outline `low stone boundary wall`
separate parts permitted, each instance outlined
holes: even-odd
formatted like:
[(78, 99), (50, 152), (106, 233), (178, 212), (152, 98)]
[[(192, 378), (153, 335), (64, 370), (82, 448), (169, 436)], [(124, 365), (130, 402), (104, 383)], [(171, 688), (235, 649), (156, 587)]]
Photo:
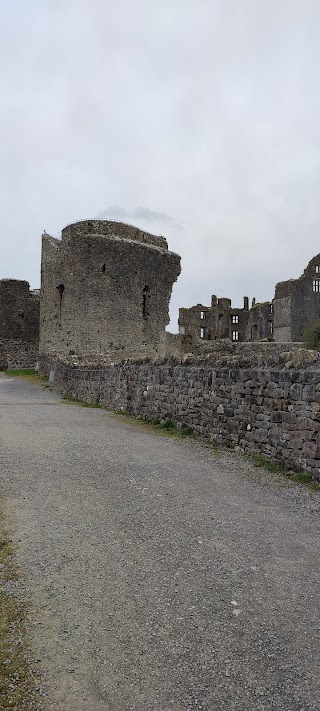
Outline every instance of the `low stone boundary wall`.
[(293, 353), (286, 353), (264, 362), (224, 357), (215, 361), (209, 358), (205, 360), (189, 359), (184, 362), (170, 359), (160, 362), (127, 362), (103, 367), (75, 366), (52, 359), (40, 358), (40, 368), (43, 373), (55, 372), (55, 382), (62, 392), (68, 396), (88, 403), (98, 403), (109, 408), (122, 408), (132, 414), (161, 419), (171, 418), (177, 426), (192, 427), (194, 431), (215, 441), (246, 452), (260, 454), (283, 463), (289, 468), (309, 471), (320, 481), (320, 355), (314, 352), (298, 351)]
[(0, 339), (0, 370), (10, 369), (35, 368), (39, 359), (39, 346), (38, 342), (25, 342), (18, 340)]

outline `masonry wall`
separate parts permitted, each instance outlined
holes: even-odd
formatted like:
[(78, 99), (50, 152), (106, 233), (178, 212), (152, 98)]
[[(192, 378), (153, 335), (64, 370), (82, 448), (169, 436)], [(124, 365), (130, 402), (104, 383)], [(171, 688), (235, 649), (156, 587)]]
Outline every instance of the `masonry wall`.
[(196, 432), (213, 440), (249, 453), (257, 453), (281, 462), (290, 468), (310, 470), (316, 478), (320, 480), (320, 355), (314, 352), (304, 351), (296, 351), (279, 354), (231, 357), (227, 354), (198, 358), (193, 357), (182, 362), (172, 358), (155, 363), (150, 361), (130, 362), (102, 368), (84, 368), (74, 367), (52, 359), (41, 359), (41, 371), (47, 374), (54, 369), (56, 385), (68, 396), (90, 403), (97, 403), (110, 408), (122, 408), (135, 415), (164, 419), (170, 416), (178, 426), (192, 427)]
[(39, 348), (39, 293), (30, 291), (29, 282), (4, 278), (0, 283), (0, 369), (11, 368), (34, 368), (38, 360)]
[(306, 327), (316, 321), (320, 319), (320, 253), (311, 260), (300, 278), (278, 283), (275, 290), (274, 309), (274, 336), (276, 341), (304, 341)]
[(38, 342), (27, 342), (11, 339), (0, 341), (0, 370), (11, 369), (32, 369), (36, 368), (39, 358), (39, 351)]
[(113, 222), (92, 220), (73, 224), (62, 230), (62, 240), (58, 240), (47, 235), (43, 235), (41, 281), (41, 308), (40, 353), (65, 357), (73, 355), (85, 361), (99, 357), (102, 362), (116, 362), (129, 357), (136, 358), (148, 356), (153, 358), (165, 356), (165, 328), (169, 320), (169, 303), (172, 287), (180, 272), (180, 256), (168, 251), (165, 238), (151, 235), (131, 226)]
[(224, 339), (229, 339), (235, 342), (254, 341), (273, 337), (273, 316), (272, 305), (268, 302), (256, 304), (254, 300), (250, 310), (248, 298), (244, 296), (244, 308), (233, 308), (230, 299), (218, 297), (214, 294), (211, 298), (211, 308), (198, 304), (188, 309), (182, 307), (179, 311), (179, 334), (184, 335), (189, 335), (194, 339), (202, 338), (203, 340), (214, 341)]

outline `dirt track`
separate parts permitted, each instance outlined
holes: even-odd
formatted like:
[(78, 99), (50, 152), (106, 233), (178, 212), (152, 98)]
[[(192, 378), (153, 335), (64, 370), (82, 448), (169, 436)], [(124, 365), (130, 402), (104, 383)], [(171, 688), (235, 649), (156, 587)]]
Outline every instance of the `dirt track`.
[(319, 633), (320, 545), (319, 496), (268, 474), (259, 476), (245, 458), (226, 453), (218, 456), (200, 445), (153, 434), (103, 411), (64, 404), (58, 395), (19, 380), (0, 375), (0, 486), (8, 501), (15, 541), (19, 542), (18, 560), (33, 601), (32, 635), (34, 648), (48, 693), (48, 709), (63, 711), (169, 711), (204, 710), (217, 711), (318, 711), (320, 706)]

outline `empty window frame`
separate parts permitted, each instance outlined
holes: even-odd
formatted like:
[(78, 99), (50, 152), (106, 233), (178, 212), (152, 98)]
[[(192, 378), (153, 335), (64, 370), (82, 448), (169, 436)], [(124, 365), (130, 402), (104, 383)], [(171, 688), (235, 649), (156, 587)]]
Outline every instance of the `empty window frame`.
[(320, 274), (320, 265), (316, 265), (315, 269), (316, 273), (316, 274)]
[(202, 327), (200, 330), (200, 338), (202, 338), (203, 340), (204, 336), (204, 330)]
[(205, 317), (205, 313), (206, 312), (202, 311), (200, 313), (200, 318), (202, 321)]
[(235, 342), (239, 340), (239, 332), (237, 331), (232, 331), (232, 341), (234, 341)]
[(239, 322), (239, 316), (237, 315), (233, 315), (231, 316), (232, 320), (233, 325), (234, 324), (238, 324)]
[(313, 280), (313, 291), (319, 293), (320, 293), (320, 279), (317, 279)]
[(142, 308), (143, 317), (146, 321), (150, 316), (150, 286), (146, 285), (143, 290), (143, 310)]

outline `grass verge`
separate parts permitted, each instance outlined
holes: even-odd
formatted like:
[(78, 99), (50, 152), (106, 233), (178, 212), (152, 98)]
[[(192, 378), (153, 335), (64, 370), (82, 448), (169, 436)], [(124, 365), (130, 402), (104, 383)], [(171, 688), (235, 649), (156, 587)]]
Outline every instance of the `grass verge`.
[(161, 420), (157, 418), (148, 418), (141, 415), (136, 417), (130, 416), (126, 410), (115, 410), (114, 413), (118, 416), (126, 417), (129, 420), (134, 424), (140, 424), (160, 433), (178, 438), (190, 438), (197, 439), (198, 437), (197, 433), (190, 427), (184, 427), (180, 428), (176, 427), (172, 419), (168, 418)]
[(43, 702), (41, 697), (38, 678), (32, 670), (30, 664), (27, 660), (26, 625), (26, 610), (16, 591), (19, 578), (19, 571), (14, 560), (14, 548), (8, 532), (4, 529), (3, 513), (0, 508), (0, 711), (6, 711), (39, 710), (43, 709)]
[(51, 388), (51, 384), (49, 382), (47, 377), (39, 374), (39, 372), (34, 369), (8, 369), (3, 371), (5, 375), (13, 377), (20, 377), (25, 379), (36, 384), (40, 384), (46, 388)]
[(306, 485), (314, 491), (320, 491), (320, 484), (315, 481), (311, 473), (306, 471), (300, 471), (296, 472), (288, 469), (282, 464), (268, 459), (260, 455), (252, 455), (251, 458), (255, 467), (264, 469), (272, 473), (281, 474), (293, 482)]

